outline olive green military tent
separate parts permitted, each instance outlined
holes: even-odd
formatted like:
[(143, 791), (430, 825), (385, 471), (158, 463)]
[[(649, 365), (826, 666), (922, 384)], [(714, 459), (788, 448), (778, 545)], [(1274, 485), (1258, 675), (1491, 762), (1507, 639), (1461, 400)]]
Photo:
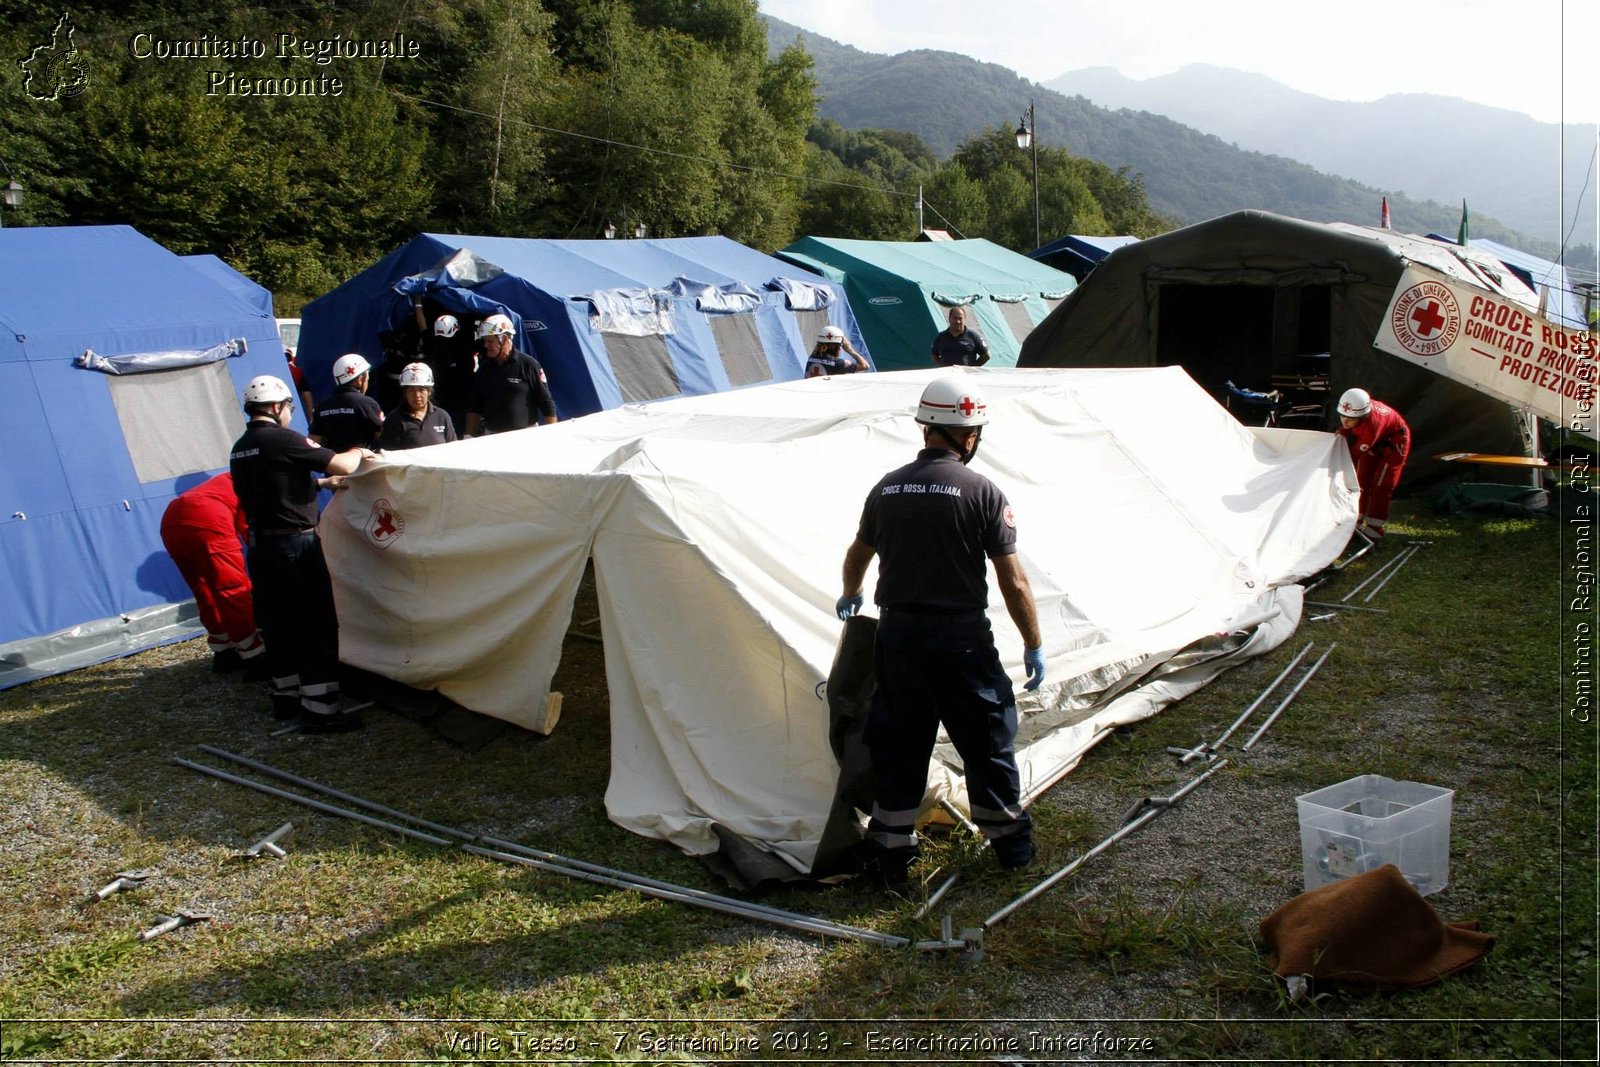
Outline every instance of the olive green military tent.
[(1023, 340), (1077, 284), (1072, 276), (985, 240), (893, 242), (806, 237), (775, 253), (779, 258), (806, 268), (842, 285), (879, 370), (926, 368), (931, 364), (929, 352), (934, 335), (947, 326), (947, 309), (959, 305), (968, 308), (968, 324), (985, 335), (993, 367), (1014, 367)]
[(1533, 309), (1538, 296), (1492, 255), (1452, 244), (1365, 226), (1316, 223), (1257, 211), (1240, 211), (1116, 249), (1025, 339), (1019, 367), (1115, 367), (1180, 365), (1220, 402), (1240, 405), (1227, 386), (1263, 393), (1277, 390), (1310, 408), (1312, 417), (1296, 425), (1324, 430), (1336, 427), (1335, 400), (1347, 388), (1361, 386), (1400, 410), (1413, 429), (1413, 461), (1405, 471), (1408, 485), (1438, 477), (1445, 469), (1426, 458), (1450, 450), (1530, 455), (1520, 416), (1509, 405), (1377, 349), (1373, 343), (1404, 267), (1414, 261)]

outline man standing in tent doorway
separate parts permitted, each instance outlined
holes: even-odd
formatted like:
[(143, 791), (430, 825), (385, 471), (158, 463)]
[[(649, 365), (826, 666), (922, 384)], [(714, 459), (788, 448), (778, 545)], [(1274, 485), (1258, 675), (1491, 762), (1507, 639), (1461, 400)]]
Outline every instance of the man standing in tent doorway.
[(1383, 538), (1392, 497), (1401, 477), (1410, 449), (1410, 428), (1400, 414), (1387, 404), (1373, 399), (1365, 389), (1351, 388), (1344, 393), (1337, 406), (1341, 425), (1337, 433), (1347, 439), (1356, 470), (1360, 493), (1358, 530), (1373, 538)]
[(966, 309), (960, 306), (950, 307), (948, 314), (948, 330), (940, 331), (934, 338), (931, 349), (932, 364), (945, 367), (964, 366), (982, 366), (988, 362), (990, 357), (986, 342), (980, 331), (966, 326)]
[(475, 377), (463, 435), (470, 438), (483, 433), (499, 433), (539, 424), (551, 424), (557, 421), (556, 409), (542, 367), (533, 357), (513, 347), (514, 326), (508, 315), (496, 313), (484, 319), (475, 332), (483, 344), (483, 358)]
[(867, 829), (867, 848), (888, 888), (903, 889), (917, 852), (916, 822), (922, 807), (930, 758), (941, 722), (963, 761), (971, 814), (1004, 869), (1024, 868), (1034, 858), (1030, 817), (1021, 805), (1019, 775), (1014, 752), (1017, 713), (1012, 685), (1000, 662), (987, 616), (987, 560), (992, 560), (1005, 604), (1025, 643), (1026, 689), (1035, 690), (1046, 675), (1041, 633), (1029, 580), (1017, 557), (1015, 518), (1003, 493), (992, 481), (968, 468), (989, 415), (982, 396), (959, 377), (939, 377), (925, 388), (916, 411), (925, 444), (915, 461), (884, 476), (870, 492), (842, 569), (843, 593), (835, 607), (843, 620), (860, 610), (865, 573), (874, 554), (880, 558), (874, 598), (880, 613), (874, 652), (876, 688), (864, 733), (874, 772), (874, 806)]

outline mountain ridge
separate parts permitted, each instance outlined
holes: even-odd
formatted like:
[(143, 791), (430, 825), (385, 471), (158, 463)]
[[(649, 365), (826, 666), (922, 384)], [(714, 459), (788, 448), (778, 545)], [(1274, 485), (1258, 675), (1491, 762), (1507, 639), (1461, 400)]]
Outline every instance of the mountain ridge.
[[(846, 45), (766, 15), (769, 51), (774, 53), (798, 40), (814, 60), (821, 98), (819, 114), (849, 128), (901, 129), (918, 135), (940, 158), (947, 158), (962, 141), (998, 125), (1014, 126), (1031, 99), (1035, 102), (1039, 140), (1142, 177), (1152, 209), (1183, 224), (1242, 209), (1261, 209), (1311, 220), (1377, 225), (1382, 197), (1388, 196), (1396, 228), (1412, 232), (1456, 233), (1462, 209), (1459, 197), (1443, 203), (1409, 193), (1402, 184), (1374, 184), (1326, 173), (1291, 156), (1252, 149), (1149, 110), (1104, 107), (1083, 94), (1066, 95), (1047, 84), (1029, 82), (1007, 68), (947, 51), (921, 49), (885, 56)], [(1547, 239), (1512, 228), (1490, 208), (1495, 194), (1487, 185), (1479, 196), (1468, 194), (1472, 236), (1490, 238), (1553, 259), (1560, 248), (1559, 238)]]
[[(1114, 109), (1125, 108), (1159, 114), (1248, 150), (1294, 158), (1322, 171), (1421, 199), (1451, 202), (1462, 200), (1528, 236), (1558, 243), (1576, 221), (1575, 233), (1594, 233), (1595, 190), (1584, 191), (1584, 178), (1592, 164), (1593, 126), (1544, 122), (1514, 111), (1432, 93), (1394, 93), (1369, 101), (1339, 101), (1290, 88), (1269, 77), (1196, 62), (1164, 75), (1135, 80), (1106, 67), (1085, 68), (1050, 79), (1045, 86)], [(1245, 92), (1252, 105), (1246, 111), (1236, 104)], [(1565, 146), (1565, 167), (1557, 166)]]

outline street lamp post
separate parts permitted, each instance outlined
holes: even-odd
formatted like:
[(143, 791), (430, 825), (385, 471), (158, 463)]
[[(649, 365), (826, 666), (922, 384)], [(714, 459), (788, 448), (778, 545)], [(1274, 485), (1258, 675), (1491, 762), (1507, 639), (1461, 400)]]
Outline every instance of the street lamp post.
[(1030, 98), (1030, 104), (1023, 116), (1015, 135), (1019, 149), (1032, 150), (1033, 207), (1035, 238), (1035, 250), (1042, 245), (1040, 222), (1038, 162), (1038, 143), (1036, 128), (1034, 100)]
[[(3, 169), (7, 176), (7, 183), (0, 195), (5, 207), (14, 209), (21, 204), (24, 187), (15, 180), (8, 163), (0, 158), (0, 169)], [(0, 225), (3, 225), (3, 212), (0, 212)]]

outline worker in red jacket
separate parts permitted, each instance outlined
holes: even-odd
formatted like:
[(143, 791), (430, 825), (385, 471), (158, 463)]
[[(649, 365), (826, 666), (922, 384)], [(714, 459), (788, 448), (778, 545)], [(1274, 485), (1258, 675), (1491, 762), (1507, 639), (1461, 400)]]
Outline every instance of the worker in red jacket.
[(247, 572), (241, 541), (247, 528), (230, 473), (225, 471), (174, 498), (164, 512), (160, 528), (162, 542), (195, 597), (199, 616), (206, 630), (213, 671), (221, 673), (244, 669), (249, 680), (265, 679), (265, 647), (255, 619), (250, 578)]
[(1393, 492), (1399, 483), (1410, 450), (1411, 438), (1409, 426), (1398, 412), (1387, 404), (1373, 399), (1365, 389), (1351, 388), (1344, 393), (1337, 406), (1341, 427), (1337, 433), (1347, 439), (1356, 470), (1360, 493), (1358, 530), (1373, 538), (1382, 538)]

